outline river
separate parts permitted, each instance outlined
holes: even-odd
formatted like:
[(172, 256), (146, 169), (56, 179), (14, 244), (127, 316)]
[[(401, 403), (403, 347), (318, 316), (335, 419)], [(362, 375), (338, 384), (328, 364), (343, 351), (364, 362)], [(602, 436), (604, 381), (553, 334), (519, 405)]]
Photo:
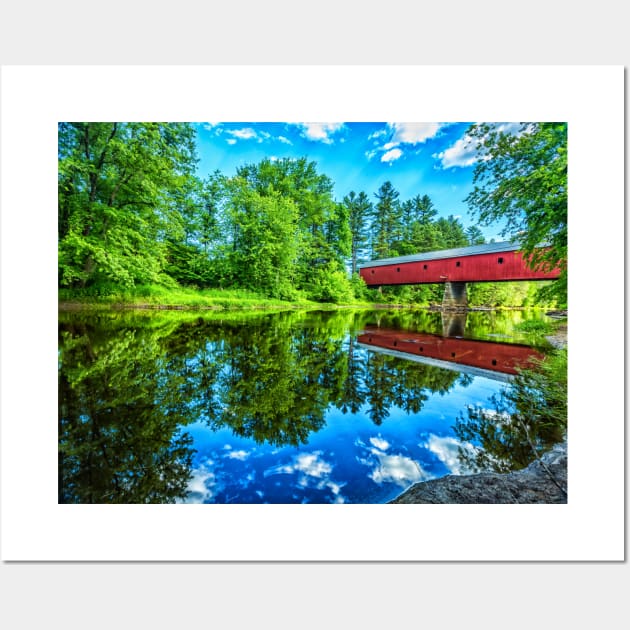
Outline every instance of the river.
[[(111, 311), (95, 313), (59, 313), (59, 503), (382, 503), (392, 500), (413, 483), (452, 474), (468, 474), (480, 470), (479, 462), (493, 461), (493, 441), (479, 431), (467, 409), (492, 409), (491, 398), (508, 385), (518, 366), (528, 365), (551, 350), (544, 338), (516, 332), (515, 325), (526, 319), (547, 319), (540, 311), (473, 312), (450, 316), (428, 311), (343, 309), (334, 311), (289, 311), (278, 313), (147, 311)], [(517, 469), (529, 462), (517, 460), (506, 465)]]

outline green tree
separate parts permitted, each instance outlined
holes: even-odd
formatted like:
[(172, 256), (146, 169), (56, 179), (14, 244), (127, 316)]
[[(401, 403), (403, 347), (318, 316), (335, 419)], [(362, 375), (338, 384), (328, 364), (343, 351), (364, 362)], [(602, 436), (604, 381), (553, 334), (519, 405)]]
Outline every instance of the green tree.
[(434, 223), (439, 232), (440, 248), (445, 249), (464, 247), (468, 245), (468, 240), (465, 232), (462, 223), (451, 214), (447, 218), (441, 217)]
[(357, 195), (353, 190), (348, 195), (343, 198), (343, 202), (348, 212), (348, 219), (351, 236), (351, 273), (354, 275), (357, 271), (357, 262), (362, 256), (363, 251), (369, 240), (368, 232), (369, 220), (373, 210), (372, 204), (369, 199), (366, 193), (362, 191)]
[(373, 209), (373, 232), (372, 251), (375, 258), (385, 258), (389, 256), (394, 256), (398, 253), (395, 249), (395, 244), (400, 238), (400, 215), (399, 192), (395, 190), (391, 182), (386, 181), (379, 189), (375, 195), (378, 200)]
[(481, 230), (478, 226), (474, 225), (470, 225), (465, 231), (466, 236), (468, 240), (468, 244), (472, 246), (476, 245), (480, 245), (485, 243), (485, 238)]
[(245, 181), (238, 177), (230, 182), (231, 196), (228, 209), (232, 226), (232, 247), (229, 254), (230, 266), (235, 282), (245, 287), (259, 291), (271, 297), (291, 298), (296, 270), (296, 262), (300, 245), (300, 236), (298, 230), (298, 209), (292, 200), (275, 192), (263, 195), (250, 188)]
[(466, 198), (472, 214), (477, 217), (482, 226), (504, 221), (502, 235), (519, 242), (532, 268), (550, 269), (556, 267), (561, 269), (561, 278), (550, 287), (561, 302), (566, 303), (567, 291), (567, 124), (555, 122), (544, 123), (522, 123), (519, 132), (514, 134), (504, 132), (494, 125), (486, 123), (472, 126), (468, 132), (483, 159), (477, 162), (473, 177), (474, 189)]
[(186, 192), (191, 189), (195, 163), (194, 130), (191, 125), (180, 123), (85, 123), (59, 123), (58, 174), (59, 286), (80, 287), (110, 283), (127, 286), (145, 282), (163, 282), (167, 280), (162, 272), (165, 264), (168, 240), (185, 241), (185, 221), (189, 209)]
[(289, 158), (275, 161), (266, 159), (257, 164), (249, 164), (237, 169), (237, 177), (241, 179), (261, 197), (276, 195), (293, 203), (297, 209), (297, 227), (300, 245), (297, 257), (294, 279), (294, 287), (299, 290), (304, 290), (309, 294), (318, 283), (314, 278), (321, 276), (324, 270), (343, 271), (343, 260), (351, 253), (351, 232), (345, 207), (335, 202), (332, 196), (333, 182), (326, 176), (317, 172), (316, 163), (303, 158), (294, 160)]
[(428, 195), (418, 195), (413, 198), (402, 203), (400, 217), (401, 224), (399, 230), (402, 239), (396, 245), (397, 252), (401, 255), (420, 253), (439, 249), (439, 235), (434, 221), (437, 211), (432, 201)]

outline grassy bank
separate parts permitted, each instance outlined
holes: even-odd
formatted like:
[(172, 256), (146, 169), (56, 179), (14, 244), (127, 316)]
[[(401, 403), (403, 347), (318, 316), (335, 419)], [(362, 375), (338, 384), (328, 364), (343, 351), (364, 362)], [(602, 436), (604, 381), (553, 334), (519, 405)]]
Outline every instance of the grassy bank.
[[(415, 300), (409, 295), (397, 296), (403, 298), (396, 300), (375, 292), (373, 296), (365, 295), (364, 299), (349, 301), (337, 304), (328, 302), (318, 302), (301, 297), (291, 300), (274, 299), (246, 289), (199, 289), (183, 287), (168, 287), (157, 285), (145, 285), (131, 288), (124, 288), (112, 286), (83, 289), (59, 289), (58, 296), (59, 308), (63, 310), (80, 309), (84, 310), (131, 309), (221, 310), (246, 310), (333, 309), (347, 307), (359, 308), (418, 309), (439, 309), (440, 300), (429, 301)], [(474, 309), (501, 310), (524, 309), (523, 305), (498, 305), (482, 307), (469, 301), (469, 307)], [(529, 330), (524, 328), (523, 332), (549, 333), (552, 329), (549, 324), (535, 323), (524, 323), (523, 326), (540, 326), (540, 330)], [(532, 305), (526, 308), (544, 308)]]
[(291, 301), (269, 298), (250, 291), (239, 289), (204, 289), (172, 288), (150, 285), (125, 289), (119, 288), (99, 291), (87, 290), (60, 289), (58, 293), (59, 306), (63, 309), (71, 309), (75, 308), (88, 309), (133, 308), (195, 310), (199, 309), (220, 310), (240, 310), (244, 309), (277, 310), (299, 308), (314, 309), (336, 308), (340, 306), (366, 307), (373, 306), (370, 302), (355, 302), (344, 305), (316, 302), (304, 299)]

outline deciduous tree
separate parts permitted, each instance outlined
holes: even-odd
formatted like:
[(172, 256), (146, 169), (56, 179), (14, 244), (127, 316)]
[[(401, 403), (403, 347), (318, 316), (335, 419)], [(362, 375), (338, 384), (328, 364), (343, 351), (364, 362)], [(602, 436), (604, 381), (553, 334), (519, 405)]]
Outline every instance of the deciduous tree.
[(468, 133), (482, 158), (476, 164), (473, 177), (474, 189), (466, 198), (472, 214), (485, 226), (504, 221), (503, 235), (520, 243), (533, 268), (548, 268), (559, 267), (562, 271), (562, 277), (551, 286), (561, 302), (566, 302), (567, 278), (567, 124), (556, 122), (543, 123), (523, 123), (517, 133), (509, 133), (494, 125), (485, 123), (472, 126)]

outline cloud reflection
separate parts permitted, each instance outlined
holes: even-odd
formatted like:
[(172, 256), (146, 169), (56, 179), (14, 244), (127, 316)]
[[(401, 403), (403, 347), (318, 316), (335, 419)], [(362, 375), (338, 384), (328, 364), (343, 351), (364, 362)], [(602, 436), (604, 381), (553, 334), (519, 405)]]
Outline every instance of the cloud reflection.
[(472, 456), (476, 451), (475, 447), (471, 444), (466, 442), (462, 442), (452, 437), (440, 437), (432, 433), (426, 442), (418, 446), (426, 448), (436, 455), (441, 462), (447, 467), (452, 474), (457, 475), (467, 474), (473, 471), (465, 463), (460, 460), (460, 449), (467, 450)]
[(230, 459), (236, 459), (240, 461), (243, 461), (249, 457), (250, 452), (242, 450), (229, 450), (226, 457)]
[(390, 444), (379, 436), (375, 437), (369, 438), (370, 443), (375, 447), (380, 450), (385, 451), (389, 448)]
[(344, 503), (345, 499), (341, 493), (341, 488), (346, 484), (335, 482), (330, 478), (333, 468), (331, 464), (323, 459), (321, 451), (315, 451), (311, 453), (301, 453), (293, 457), (291, 463), (274, 466), (264, 471), (264, 477), (280, 474), (297, 475), (296, 485), (300, 488), (306, 490), (306, 489), (329, 490), (333, 496), (333, 502), (338, 503)]
[(177, 500), (178, 503), (204, 503), (210, 501), (216, 492), (217, 480), (215, 473), (213, 469), (214, 463), (212, 459), (207, 459), (206, 462), (201, 464), (197, 469), (193, 470), (193, 474), (188, 483), (185, 496)]
[(419, 463), (408, 456), (400, 454), (389, 454), (384, 451), (390, 448), (390, 444), (379, 436), (375, 438), (368, 438), (373, 447), (368, 447), (361, 440), (357, 440), (356, 445), (363, 448), (367, 451), (367, 456), (357, 458), (360, 463), (373, 469), (368, 475), (376, 484), (389, 483), (395, 483), (403, 487), (430, 478), (429, 474), (423, 470)]

